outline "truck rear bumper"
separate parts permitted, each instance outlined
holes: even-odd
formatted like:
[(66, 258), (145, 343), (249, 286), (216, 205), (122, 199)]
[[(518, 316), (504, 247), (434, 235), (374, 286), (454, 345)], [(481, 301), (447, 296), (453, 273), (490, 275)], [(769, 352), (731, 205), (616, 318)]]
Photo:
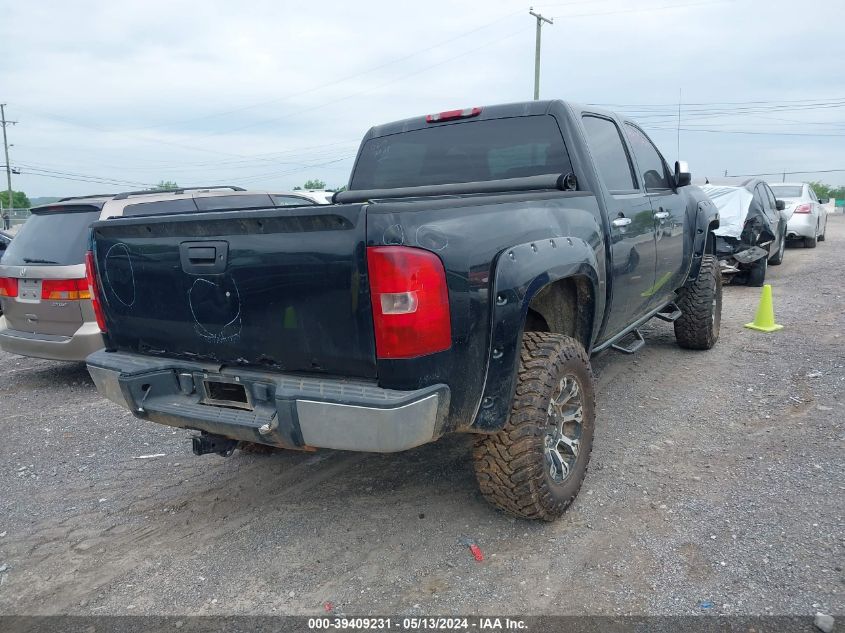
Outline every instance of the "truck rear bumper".
[[(88, 370), (101, 394), (133, 412), (136, 417), (171, 426), (198, 430), (239, 440), (290, 448), (315, 447), (371, 452), (397, 452), (427, 443), (440, 436), (448, 409), (450, 393), (447, 385), (437, 385), (414, 391), (385, 390), (371, 382), (270, 373), (125, 353), (98, 351), (87, 358)], [(211, 403), (216, 385), (225, 385), (226, 393), (236, 393), (236, 400), (223, 405)]]

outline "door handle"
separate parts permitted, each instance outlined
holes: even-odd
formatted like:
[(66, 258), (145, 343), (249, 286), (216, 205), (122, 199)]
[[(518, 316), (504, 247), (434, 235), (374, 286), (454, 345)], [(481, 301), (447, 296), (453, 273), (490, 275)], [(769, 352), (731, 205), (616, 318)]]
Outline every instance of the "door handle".
[(619, 228), (627, 226), (632, 223), (632, 219), (624, 217), (619, 217), (612, 220), (611, 225), (614, 227)]
[(207, 274), (219, 274), (225, 272), (228, 259), (228, 243), (224, 241), (196, 241), (194, 242), (184, 242), (180, 244), (180, 258), (183, 271), (187, 273), (200, 275)]
[(654, 213), (654, 218), (659, 220), (663, 220), (669, 217), (670, 213), (663, 211), (658, 212)]
[(191, 263), (198, 264), (204, 263), (207, 264), (214, 263), (217, 258), (217, 250), (214, 246), (208, 247), (197, 247), (188, 247), (188, 258)]

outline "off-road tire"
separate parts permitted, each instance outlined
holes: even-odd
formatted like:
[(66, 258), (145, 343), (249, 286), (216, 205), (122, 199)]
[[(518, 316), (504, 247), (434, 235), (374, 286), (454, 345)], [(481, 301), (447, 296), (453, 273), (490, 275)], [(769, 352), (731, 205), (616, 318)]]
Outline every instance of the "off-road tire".
[(677, 343), (682, 348), (698, 350), (707, 350), (712, 348), (718, 340), (721, 320), (722, 292), (721, 276), (718, 261), (714, 255), (705, 255), (702, 259), (698, 277), (680, 291), (679, 298), (676, 303), (683, 314), (673, 323)]
[(753, 287), (762, 287), (765, 281), (768, 266), (768, 262), (767, 258), (763, 257), (753, 262), (749, 268), (746, 281), (746, 285)]
[[(482, 436), (476, 441), (473, 451), (474, 468), (482, 495), (494, 506), (515, 517), (551, 521), (559, 518), (574, 499), (584, 479), (591, 452), (595, 425), (595, 391), (589, 358), (580, 343), (567, 336), (544, 332), (526, 332), (523, 338), (516, 389), (509, 418), (503, 429), (495, 434)], [(568, 475), (561, 483), (552, 479), (545, 449), (545, 441), (550, 425), (549, 408), (555, 389), (564, 377), (574, 378), (580, 391), (582, 414), (579, 453)]]

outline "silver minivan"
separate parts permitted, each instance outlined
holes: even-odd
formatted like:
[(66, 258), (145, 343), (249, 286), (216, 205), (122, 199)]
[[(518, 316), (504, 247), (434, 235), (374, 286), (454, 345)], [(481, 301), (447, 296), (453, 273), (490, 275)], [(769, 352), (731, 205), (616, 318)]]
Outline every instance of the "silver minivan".
[(0, 260), (0, 348), (11, 353), (54, 360), (81, 361), (105, 345), (97, 324), (86, 277), (85, 257), (88, 248), (89, 228), (93, 222), (111, 217), (168, 214), (188, 212), (325, 204), (329, 201), (329, 196), (299, 191), (277, 193), (246, 191), (238, 187), (225, 186), (181, 189), (163, 192), (148, 191), (63, 199), (58, 202), (32, 209), (32, 214), (13, 239)]

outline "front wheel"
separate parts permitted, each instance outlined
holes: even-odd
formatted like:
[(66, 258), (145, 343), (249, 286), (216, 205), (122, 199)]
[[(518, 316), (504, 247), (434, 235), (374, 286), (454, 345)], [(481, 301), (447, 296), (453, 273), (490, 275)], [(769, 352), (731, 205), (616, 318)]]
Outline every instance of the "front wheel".
[(474, 468), (481, 492), (488, 502), (507, 513), (520, 518), (551, 521), (559, 518), (575, 498), (584, 478), (592, 447), (595, 424), (595, 391), (589, 359), (581, 344), (567, 336), (543, 332), (525, 332), (523, 340), (516, 391), (507, 423), (500, 432), (478, 438), (473, 450)]
[(720, 268), (716, 257), (712, 255), (704, 255), (702, 261), (698, 276), (694, 281), (680, 291), (677, 304), (682, 314), (673, 324), (677, 343), (681, 348), (700, 350), (708, 350), (714, 346), (719, 337), (722, 301), (722, 289)]
[(783, 262), (784, 254), (785, 254), (786, 240), (785, 231), (781, 236), (779, 247), (777, 253), (769, 259), (769, 264), (774, 265), (779, 265)]

